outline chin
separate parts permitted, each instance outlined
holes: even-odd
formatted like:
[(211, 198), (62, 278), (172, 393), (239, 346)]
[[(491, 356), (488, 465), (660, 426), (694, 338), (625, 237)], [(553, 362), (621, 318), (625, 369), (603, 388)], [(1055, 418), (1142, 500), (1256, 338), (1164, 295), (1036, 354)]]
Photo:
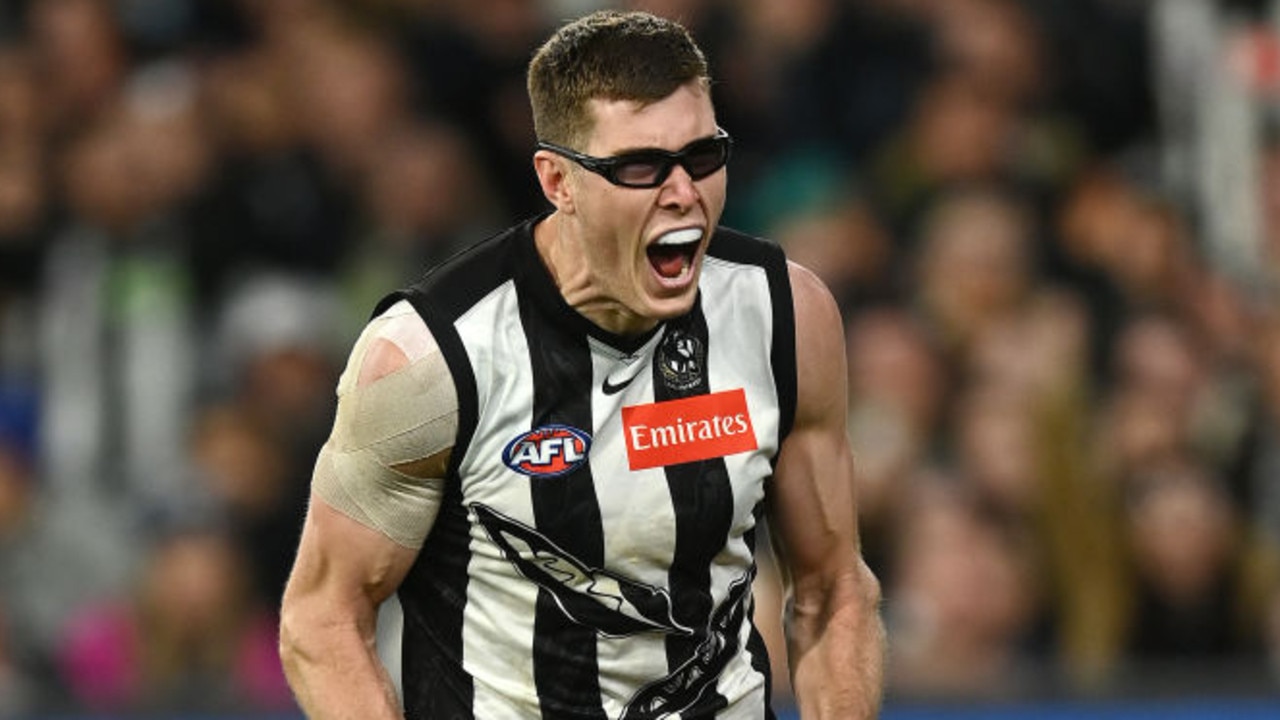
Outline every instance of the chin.
[(691, 287), (677, 295), (661, 296), (650, 296), (648, 303), (650, 310), (649, 315), (658, 320), (668, 320), (687, 314), (693, 307), (697, 297), (697, 284), (693, 283)]

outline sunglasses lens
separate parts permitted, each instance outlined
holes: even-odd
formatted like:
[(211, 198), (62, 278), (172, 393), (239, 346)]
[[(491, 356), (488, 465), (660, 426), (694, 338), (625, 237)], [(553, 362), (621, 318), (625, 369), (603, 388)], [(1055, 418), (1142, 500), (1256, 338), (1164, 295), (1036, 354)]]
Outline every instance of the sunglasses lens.
[(728, 159), (722, 143), (714, 143), (712, 145), (689, 151), (689, 155), (685, 155), (685, 167), (693, 179), (700, 179), (706, 177), (722, 168)]
[(700, 179), (708, 176), (717, 171), (726, 164), (728, 157), (728, 143), (726, 139), (720, 138), (714, 138), (690, 147), (685, 153), (684, 166), (693, 179)]
[(669, 168), (671, 161), (664, 157), (657, 155), (650, 155), (638, 154), (617, 163), (613, 170), (613, 179), (616, 183), (626, 186), (641, 187), (652, 186), (658, 183), (665, 175)]

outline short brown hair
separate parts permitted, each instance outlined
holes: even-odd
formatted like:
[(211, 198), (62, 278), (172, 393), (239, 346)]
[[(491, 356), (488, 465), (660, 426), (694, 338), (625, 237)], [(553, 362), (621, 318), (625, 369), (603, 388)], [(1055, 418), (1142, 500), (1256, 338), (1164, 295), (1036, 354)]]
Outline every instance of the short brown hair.
[(585, 139), (592, 129), (593, 120), (588, 109), (588, 101), (593, 99), (634, 101), (645, 104), (662, 100), (690, 81), (699, 81), (709, 87), (708, 65), (703, 54), (685, 28), (676, 22), (638, 11), (626, 12), (605, 10), (590, 14), (562, 26), (534, 55), (528, 68), (527, 85), (532, 108), (535, 131), (539, 139), (571, 146)]

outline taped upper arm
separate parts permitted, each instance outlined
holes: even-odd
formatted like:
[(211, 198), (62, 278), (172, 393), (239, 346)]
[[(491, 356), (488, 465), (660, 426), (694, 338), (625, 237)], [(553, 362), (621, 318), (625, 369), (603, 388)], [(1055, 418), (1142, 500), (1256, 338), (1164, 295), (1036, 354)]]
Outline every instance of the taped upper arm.
[(457, 430), (458, 404), (453, 381), (441, 352), (425, 323), (408, 302), (403, 300), (369, 323), (356, 343), (338, 385), (338, 405), (333, 430), (318, 458), (312, 488), (333, 509), (407, 547), (420, 547), (431, 527), (443, 492), (444, 477)]

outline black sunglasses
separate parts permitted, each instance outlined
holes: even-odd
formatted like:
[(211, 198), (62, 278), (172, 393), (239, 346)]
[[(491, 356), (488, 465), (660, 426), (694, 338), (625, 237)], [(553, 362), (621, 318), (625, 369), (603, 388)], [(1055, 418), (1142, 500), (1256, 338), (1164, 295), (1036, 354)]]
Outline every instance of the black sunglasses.
[(603, 177), (612, 184), (630, 188), (652, 188), (663, 184), (677, 164), (683, 167), (693, 180), (699, 180), (716, 172), (726, 165), (731, 154), (732, 140), (723, 129), (718, 129), (714, 136), (697, 140), (676, 152), (659, 149), (646, 149), (604, 158), (587, 155), (550, 142), (538, 141), (537, 147), (560, 155)]

